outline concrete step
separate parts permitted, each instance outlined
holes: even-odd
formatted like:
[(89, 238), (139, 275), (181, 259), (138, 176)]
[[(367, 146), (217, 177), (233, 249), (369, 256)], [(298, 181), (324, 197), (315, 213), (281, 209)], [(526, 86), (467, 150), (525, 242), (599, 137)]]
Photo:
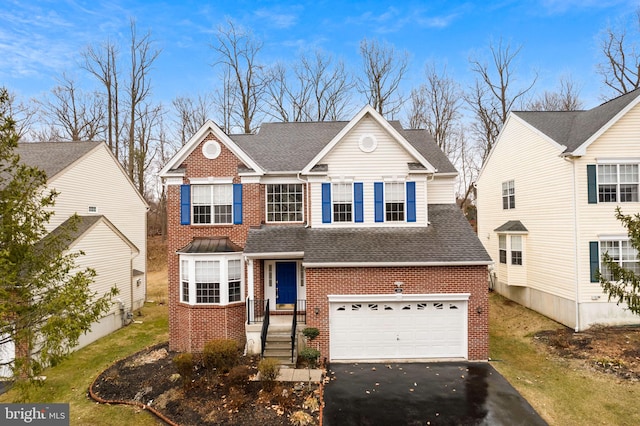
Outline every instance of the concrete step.
[(289, 341), (275, 341), (267, 340), (265, 346), (265, 348), (276, 349), (276, 348), (281, 349), (291, 349), (291, 342)]

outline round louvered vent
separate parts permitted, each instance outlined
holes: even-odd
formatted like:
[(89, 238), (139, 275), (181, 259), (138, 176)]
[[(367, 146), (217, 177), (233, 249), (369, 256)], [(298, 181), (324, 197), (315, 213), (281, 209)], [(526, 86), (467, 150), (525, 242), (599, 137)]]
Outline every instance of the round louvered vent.
[(216, 141), (209, 141), (204, 144), (202, 148), (202, 152), (205, 157), (209, 159), (214, 159), (218, 157), (219, 156), (221, 152), (221, 148), (220, 144)]
[(359, 146), (362, 151), (367, 153), (372, 152), (376, 149), (377, 145), (377, 141), (374, 135), (366, 134), (362, 135), (359, 141)]

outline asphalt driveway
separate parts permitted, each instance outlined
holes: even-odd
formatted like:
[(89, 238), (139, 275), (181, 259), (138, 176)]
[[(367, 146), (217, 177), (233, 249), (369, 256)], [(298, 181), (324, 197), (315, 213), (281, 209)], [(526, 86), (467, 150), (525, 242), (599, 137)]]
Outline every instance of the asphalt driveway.
[(446, 362), (442, 363), (372, 364), (332, 364), (329, 371), (330, 380), (324, 391), (325, 407), (323, 413), (323, 426), (370, 425), (542, 425), (547, 424), (507, 381), (488, 363)]

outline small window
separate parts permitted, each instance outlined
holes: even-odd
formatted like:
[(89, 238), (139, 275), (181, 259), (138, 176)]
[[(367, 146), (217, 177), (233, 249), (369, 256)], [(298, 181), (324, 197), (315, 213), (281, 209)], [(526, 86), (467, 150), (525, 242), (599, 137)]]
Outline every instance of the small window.
[(89, 206), (88, 209), (88, 213), (97, 213), (98, 211), (98, 210), (97, 206)]
[(402, 307), (402, 310), (410, 310), (412, 309), (411, 306), (412, 305), (406, 305)]
[(503, 264), (507, 264), (507, 253), (506, 240), (506, 236), (504, 235), (500, 235), (498, 236), (499, 246), (499, 262)]
[(444, 305), (442, 304), (444, 303), (436, 302), (433, 304), (434, 308), (439, 310), (443, 309)]
[(189, 303), (189, 273), (188, 268), (189, 262), (183, 259), (181, 262), (181, 272), (180, 270), (181, 276), (181, 301), (185, 303)]
[(511, 265), (523, 265), (522, 248), (522, 236), (511, 236)]
[(449, 307), (450, 310), (455, 310), (459, 309), (457, 305), (453, 304), (450, 304)]
[(336, 310), (337, 311), (346, 311), (346, 306), (344, 305), (339, 306)]
[(242, 272), (241, 263), (240, 259), (234, 259), (228, 261), (228, 294), (229, 302), (237, 302), (241, 301), (241, 282)]
[(417, 306), (417, 310), (425, 310), (427, 308), (427, 304), (425, 303), (418, 303)]
[(390, 306), (385, 304), (384, 306), (384, 310), (386, 311), (390, 311), (394, 310), (393, 307)]
[(514, 180), (510, 180), (502, 183), (502, 195), (503, 209), (515, 209), (515, 187)]
[(354, 311), (359, 311), (362, 307), (362, 305), (360, 304), (352, 304), (351, 306), (351, 310)]
[(368, 307), (370, 310), (377, 311), (378, 309), (378, 304), (369, 304)]

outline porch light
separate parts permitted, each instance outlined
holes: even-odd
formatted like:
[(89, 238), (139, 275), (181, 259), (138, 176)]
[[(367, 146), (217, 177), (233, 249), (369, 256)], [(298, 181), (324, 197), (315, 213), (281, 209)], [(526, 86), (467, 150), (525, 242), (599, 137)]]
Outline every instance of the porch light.
[(402, 285), (405, 284), (401, 281), (397, 281), (394, 283), (396, 287), (395, 289), (395, 293), (402, 293)]

